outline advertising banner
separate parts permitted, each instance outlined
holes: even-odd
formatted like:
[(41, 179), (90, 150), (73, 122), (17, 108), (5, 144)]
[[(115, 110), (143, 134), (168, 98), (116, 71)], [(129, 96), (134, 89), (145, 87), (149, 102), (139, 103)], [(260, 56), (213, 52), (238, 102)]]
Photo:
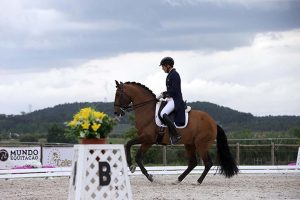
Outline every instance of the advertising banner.
[(73, 155), (73, 147), (43, 147), (43, 160), (42, 162), (44, 166), (63, 167), (71, 167), (72, 163)]
[(23, 166), (28, 163), (33, 162), (40, 162), (41, 158), (41, 148), (40, 146), (37, 146), (33, 147), (0, 147), (0, 169), (11, 169), (17, 167)]

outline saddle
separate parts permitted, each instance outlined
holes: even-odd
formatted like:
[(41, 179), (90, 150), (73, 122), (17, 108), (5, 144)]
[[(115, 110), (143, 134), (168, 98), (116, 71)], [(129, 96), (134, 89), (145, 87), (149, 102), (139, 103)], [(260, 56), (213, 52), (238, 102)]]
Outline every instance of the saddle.
[[(156, 106), (155, 115), (155, 121), (157, 126), (160, 127), (166, 127), (168, 126), (164, 124), (160, 117), (160, 113), (162, 110), (166, 105), (168, 101), (168, 99), (161, 99), (157, 102)], [(185, 124), (182, 126), (178, 126), (174, 123), (177, 128), (181, 129), (186, 127), (188, 123), (188, 114), (191, 110), (191, 107), (189, 106), (187, 106), (185, 110)], [(174, 122), (175, 114), (174, 110), (173, 112), (170, 113), (169, 116), (173, 122)]]
[[(165, 106), (166, 106), (168, 102), (168, 98), (164, 99), (160, 99), (157, 103), (156, 105), (155, 116), (155, 122), (156, 124), (159, 128), (159, 133), (157, 139), (157, 144), (161, 144), (163, 137), (165, 133), (165, 129), (167, 126), (167, 125), (163, 123), (163, 121), (160, 116), (160, 113)], [(191, 110), (191, 107), (189, 106), (187, 106), (185, 110), (185, 124), (182, 126), (178, 126), (174, 123), (174, 124), (176, 128), (181, 129), (185, 128), (187, 126), (189, 117), (188, 118), (188, 114)], [(174, 122), (174, 120), (175, 116), (175, 112), (174, 111), (169, 114), (170, 119)]]

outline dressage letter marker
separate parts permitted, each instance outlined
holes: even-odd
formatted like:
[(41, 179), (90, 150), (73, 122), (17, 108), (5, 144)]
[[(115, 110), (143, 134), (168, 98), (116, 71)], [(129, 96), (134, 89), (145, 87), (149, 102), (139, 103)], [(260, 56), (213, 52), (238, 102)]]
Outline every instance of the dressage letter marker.
[(117, 199), (131, 200), (132, 198), (131, 188), (127, 171), (127, 167), (125, 154), (123, 145), (112, 145), (103, 144), (99, 145), (74, 145), (73, 169), (69, 187), (69, 194), (68, 199), (70, 200)]
[(99, 162), (99, 170), (100, 186), (102, 186), (109, 185), (111, 180), (110, 172), (111, 174), (110, 166), (108, 162)]

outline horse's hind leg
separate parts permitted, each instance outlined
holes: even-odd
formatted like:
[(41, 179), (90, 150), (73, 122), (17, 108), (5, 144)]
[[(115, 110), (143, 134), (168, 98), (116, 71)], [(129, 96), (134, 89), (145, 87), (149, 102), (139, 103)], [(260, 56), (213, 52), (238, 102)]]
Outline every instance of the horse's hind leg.
[(206, 176), (210, 169), (213, 165), (213, 163), (210, 156), (208, 152), (208, 149), (205, 150), (201, 152), (200, 153), (201, 158), (203, 161), (205, 166), (204, 170), (201, 175), (199, 179), (197, 180), (199, 184), (201, 184)]
[(145, 153), (152, 145), (153, 144), (141, 144), (141, 146), (136, 155), (135, 160), (143, 174), (146, 176), (149, 181), (153, 182), (153, 176), (151, 174), (149, 175), (143, 164), (143, 157)]
[(188, 167), (178, 178), (178, 182), (181, 182), (197, 165), (197, 159), (195, 151), (195, 146), (193, 145), (185, 145), (185, 147), (188, 159)]

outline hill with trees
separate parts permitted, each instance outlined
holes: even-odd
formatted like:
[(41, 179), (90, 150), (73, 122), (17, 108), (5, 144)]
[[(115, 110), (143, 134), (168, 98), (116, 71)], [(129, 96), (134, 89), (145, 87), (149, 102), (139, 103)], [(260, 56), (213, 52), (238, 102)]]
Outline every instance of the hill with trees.
[[(44, 109), (21, 115), (8, 115), (0, 114), (0, 137), (8, 134), (12, 135), (17, 134), (17, 135), (28, 134), (47, 135), (48, 131), (54, 126), (52, 125), (63, 127), (65, 122), (70, 121), (75, 113), (84, 107), (91, 107), (104, 112), (113, 117), (113, 102), (85, 102), (83, 103), (70, 103), (62, 104), (49, 108)], [(198, 109), (208, 113), (227, 131), (235, 132), (247, 130), (248, 131), (286, 131), (293, 128), (300, 127), (300, 116), (270, 116), (258, 117), (254, 116), (250, 113), (244, 113), (225, 107), (207, 102), (192, 102), (187, 104), (194, 109)], [(130, 127), (130, 122), (128, 119), (129, 114), (122, 118), (113, 134), (119, 134)]]

